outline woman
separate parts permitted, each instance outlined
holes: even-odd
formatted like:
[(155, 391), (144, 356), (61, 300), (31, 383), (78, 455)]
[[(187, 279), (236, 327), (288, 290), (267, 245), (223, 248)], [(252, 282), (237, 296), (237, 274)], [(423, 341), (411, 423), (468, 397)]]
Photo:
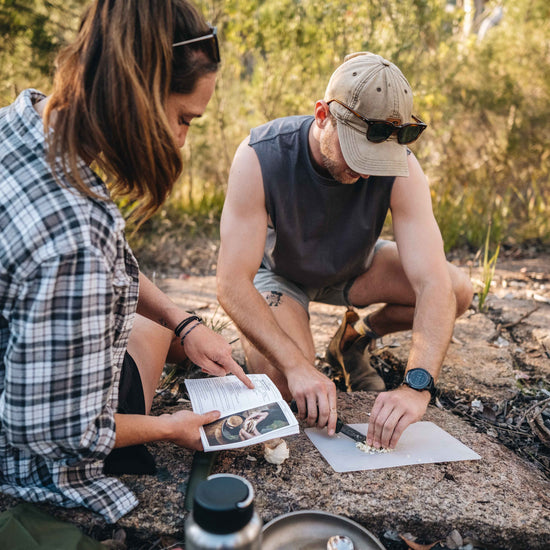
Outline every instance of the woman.
[(201, 449), (199, 427), (220, 417), (216, 411), (200, 416), (186, 410), (157, 417), (147, 416), (164, 363), (188, 357), (212, 375), (236, 374), (248, 387), (252, 384), (232, 358), (229, 344), (202, 324), (200, 319), (176, 306), (141, 273), (124, 236), (124, 221), (111, 198), (125, 195), (135, 206), (132, 214), (139, 224), (157, 210), (171, 190), (183, 167), (180, 152), (193, 119), (202, 115), (213, 93), (219, 57), (216, 34), (187, 0), (96, 0), (85, 14), (76, 40), (59, 54), (53, 92), (48, 99), (35, 90), (25, 90), (12, 105), (0, 110), (0, 491), (32, 501), (49, 501), (66, 507), (85, 505), (113, 522), (137, 505), (137, 499), (112, 473), (137, 473), (151, 471), (154, 465), (142, 443), (164, 440), (193, 449)]

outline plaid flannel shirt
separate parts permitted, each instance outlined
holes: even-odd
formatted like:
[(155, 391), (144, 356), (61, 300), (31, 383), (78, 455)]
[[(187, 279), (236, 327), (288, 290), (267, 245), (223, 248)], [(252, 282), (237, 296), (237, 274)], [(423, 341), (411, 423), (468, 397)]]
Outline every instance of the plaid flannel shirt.
[[(138, 288), (138, 265), (124, 238), (124, 221), (103, 183), (83, 161), (79, 167), (84, 180), (103, 200), (86, 197), (57, 182), (46, 159), (43, 124), (32, 104), (45, 96), (34, 90), (25, 90), (12, 105), (0, 110), (0, 491), (31, 501), (48, 501), (67, 507), (86, 506), (113, 523), (138, 504), (135, 495), (117, 479), (103, 475), (103, 461), (116, 442), (114, 414), (117, 406), (120, 371), (137, 304)], [(59, 179), (64, 180), (61, 169), (57, 167)]]

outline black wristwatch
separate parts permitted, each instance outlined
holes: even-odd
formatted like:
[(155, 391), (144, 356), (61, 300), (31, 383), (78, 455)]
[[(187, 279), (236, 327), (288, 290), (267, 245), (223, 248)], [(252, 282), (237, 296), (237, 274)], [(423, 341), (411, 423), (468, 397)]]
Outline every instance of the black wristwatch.
[(420, 368), (414, 368), (406, 372), (403, 383), (413, 389), (419, 391), (428, 390), (433, 398), (434, 397), (436, 388), (435, 387), (434, 380), (431, 374), (426, 369)]

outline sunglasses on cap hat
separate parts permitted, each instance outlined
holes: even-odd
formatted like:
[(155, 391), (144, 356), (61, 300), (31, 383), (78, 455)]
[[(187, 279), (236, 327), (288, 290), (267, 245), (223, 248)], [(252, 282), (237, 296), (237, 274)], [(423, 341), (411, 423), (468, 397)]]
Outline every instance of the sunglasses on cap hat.
[(389, 139), (395, 132), (399, 144), (407, 144), (415, 142), (428, 125), (415, 116), (411, 115), (415, 122), (399, 125), (386, 120), (373, 119), (369, 119), (361, 115), (342, 102), (336, 99), (332, 99), (327, 102), (328, 105), (333, 102), (340, 104), (354, 115), (367, 124), (366, 138), (373, 143), (381, 143)]
[(197, 42), (208, 41), (207, 43), (210, 48), (210, 53), (215, 62), (220, 63), (221, 61), (218, 38), (217, 35), (217, 27), (210, 27), (210, 33), (206, 34), (206, 35), (183, 41), (172, 44), (173, 48), (186, 45), (197, 43)]

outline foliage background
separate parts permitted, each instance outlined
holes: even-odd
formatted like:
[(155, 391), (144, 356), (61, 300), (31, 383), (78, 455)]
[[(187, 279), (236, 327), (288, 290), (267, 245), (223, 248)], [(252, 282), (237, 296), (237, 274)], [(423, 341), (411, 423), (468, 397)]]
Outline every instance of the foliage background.
[[(184, 237), (198, 228), (215, 236), (233, 152), (252, 127), (279, 116), (311, 113), (315, 100), (322, 97), (330, 75), (348, 52), (373, 51), (397, 63), (409, 80), (415, 92), (415, 113), (430, 126), (413, 148), (430, 180), (434, 209), (448, 249), (466, 245), (475, 249), (483, 245), (489, 225), (493, 242), (519, 244), (532, 241), (550, 243), (549, 169), (550, 139), (550, 3), (546, 0), (339, 0), (206, 0), (196, 3), (220, 33), (223, 63), (214, 97), (204, 118), (194, 123), (184, 150), (185, 173), (165, 207), (140, 231), (142, 240), (149, 233), (178, 230)], [(10, 103), (23, 88), (34, 87), (49, 92), (55, 51), (74, 34), (85, 0), (0, 0), (0, 106)]]

